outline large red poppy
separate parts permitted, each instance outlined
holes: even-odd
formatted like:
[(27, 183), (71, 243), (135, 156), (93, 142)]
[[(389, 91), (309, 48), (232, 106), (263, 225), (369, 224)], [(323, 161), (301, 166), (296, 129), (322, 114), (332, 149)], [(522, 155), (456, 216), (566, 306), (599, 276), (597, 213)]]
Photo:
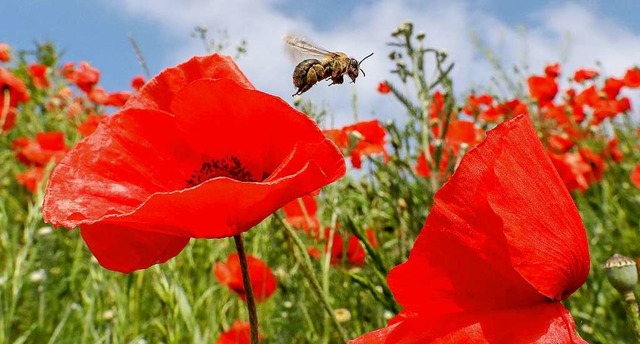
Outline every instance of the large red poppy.
[(589, 256), (584, 226), (568, 192), (549, 160), (528, 117), (520, 116), (500, 125), (488, 133), (486, 140), (466, 155), (454, 175), (435, 196), (434, 205), (407, 261), (391, 271), (388, 282), (397, 300), (405, 309), (388, 327), (362, 336), (351, 343), (585, 343), (576, 333), (572, 317), (559, 301), (566, 298), (582, 285), (589, 272)]
[[(247, 261), (250, 279), (252, 288), (256, 302), (261, 302), (266, 300), (277, 290), (277, 283), (275, 278), (268, 265), (258, 258), (247, 254)], [(219, 282), (227, 286), (233, 291), (237, 293), (243, 300), (246, 300), (246, 294), (243, 282), (239, 257), (237, 253), (233, 253), (228, 256), (226, 263), (217, 262), (214, 267), (214, 273)]]
[(194, 58), (176, 67), (167, 69), (151, 80), (125, 104), (125, 109), (103, 120), (94, 133), (77, 144), (58, 165), (52, 173), (45, 198), (43, 211), (46, 222), (69, 228), (80, 226), (82, 235), (89, 248), (104, 267), (123, 272), (129, 272), (163, 262), (177, 255), (191, 238), (222, 238), (244, 233), (290, 201), (313, 192), (341, 177), (345, 172), (345, 163), (337, 147), (323, 135), (316, 123), (278, 98), (255, 90), (230, 58), (217, 55)]

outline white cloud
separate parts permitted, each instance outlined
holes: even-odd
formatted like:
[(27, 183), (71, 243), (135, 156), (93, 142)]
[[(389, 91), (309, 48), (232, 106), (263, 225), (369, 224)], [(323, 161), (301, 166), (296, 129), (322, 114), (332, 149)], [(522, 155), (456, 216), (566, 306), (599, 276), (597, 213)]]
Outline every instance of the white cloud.
[[(640, 35), (620, 26), (611, 18), (604, 18), (592, 8), (575, 3), (553, 5), (533, 14), (534, 24), (523, 31), (486, 10), (475, 9), (470, 3), (462, 1), (438, 1), (425, 5), (410, 0), (363, 3), (350, 12), (335, 13), (340, 22), (330, 28), (321, 30), (300, 16), (289, 16), (276, 8), (286, 4), (281, 0), (262, 1), (156, 0), (114, 0), (109, 5), (123, 9), (129, 15), (150, 20), (162, 30), (160, 34), (185, 38), (167, 57), (166, 64), (175, 64), (193, 55), (203, 55), (201, 43), (187, 36), (195, 26), (205, 24), (212, 29), (225, 29), (230, 33), (232, 43), (245, 38), (248, 42), (248, 54), (237, 61), (258, 89), (289, 99), (294, 91), (291, 76), (295, 63), (291, 62), (283, 51), (282, 37), (288, 33), (300, 33), (327, 48), (343, 51), (359, 59), (372, 51), (376, 54), (363, 65), (367, 77), (360, 77), (356, 84), (361, 118), (370, 117), (372, 112), (384, 119), (402, 116), (401, 108), (387, 96), (380, 95), (374, 90), (380, 80), (394, 78), (388, 71), (393, 67), (387, 56), (390, 51), (387, 45), (390, 33), (402, 21), (414, 21), (416, 30), (427, 32), (427, 43), (433, 47), (446, 50), (454, 64), (454, 86), (460, 93), (475, 85), (487, 85), (494, 72), (479, 52), (471, 37), (474, 31), (484, 43), (501, 58), (507, 68), (522, 62), (525, 56), (531, 73), (539, 73), (547, 62), (561, 61), (565, 72), (584, 66), (592, 66), (599, 60), (607, 73), (619, 76), (640, 57)], [(328, 87), (322, 82), (304, 95), (328, 107), (336, 117), (336, 123), (343, 124), (351, 120), (352, 85), (345, 85)], [(568, 60), (562, 61), (564, 52), (568, 52)]]

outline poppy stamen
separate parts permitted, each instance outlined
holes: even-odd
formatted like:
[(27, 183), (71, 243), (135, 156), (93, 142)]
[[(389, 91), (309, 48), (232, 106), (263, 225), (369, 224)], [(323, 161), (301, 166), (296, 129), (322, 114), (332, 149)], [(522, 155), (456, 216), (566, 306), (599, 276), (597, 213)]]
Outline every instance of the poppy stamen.
[(236, 156), (232, 156), (219, 159), (212, 159), (209, 161), (203, 163), (200, 168), (196, 170), (191, 174), (190, 178), (186, 180), (186, 184), (190, 187), (198, 185), (210, 179), (218, 177), (228, 177), (239, 181), (250, 182), (256, 182), (256, 181), (251, 172), (247, 170)]

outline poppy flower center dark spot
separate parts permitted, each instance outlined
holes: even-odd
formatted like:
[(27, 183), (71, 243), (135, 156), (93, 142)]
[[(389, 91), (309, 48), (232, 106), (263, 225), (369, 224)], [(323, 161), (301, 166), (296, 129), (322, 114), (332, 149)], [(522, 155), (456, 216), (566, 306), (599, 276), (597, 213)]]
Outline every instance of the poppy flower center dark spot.
[(185, 180), (188, 187), (198, 185), (210, 179), (217, 177), (228, 177), (239, 181), (250, 182), (254, 182), (258, 181), (253, 176), (251, 172), (247, 170), (236, 156), (231, 156), (218, 159), (212, 159), (203, 163), (199, 169), (193, 171), (189, 179)]

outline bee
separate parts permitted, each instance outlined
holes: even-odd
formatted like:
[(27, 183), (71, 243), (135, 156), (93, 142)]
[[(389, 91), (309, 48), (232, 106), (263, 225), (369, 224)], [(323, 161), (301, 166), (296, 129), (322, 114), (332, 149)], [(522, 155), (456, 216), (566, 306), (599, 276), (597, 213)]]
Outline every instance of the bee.
[(353, 84), (361, 71), (364, 77), (366, 73), (360, 67), (363, 61), (373, 55), (373, 52), (359, 61), (349, 56), (342, 52), (332, 52), (316, 46), (300, 38), (285, 36), (285, 41), (290, 47), (306, 54), (323, 58), (321, 60), (312, 58), (303, 60), (295, 67), (293, 74), (293, 83), (297, 90), (292, 96), (300, 95), (308, 90), (313, 86), (320, 81), (331, 79), (329, 86), (343, 83), (345, 74), (349, 76)]

